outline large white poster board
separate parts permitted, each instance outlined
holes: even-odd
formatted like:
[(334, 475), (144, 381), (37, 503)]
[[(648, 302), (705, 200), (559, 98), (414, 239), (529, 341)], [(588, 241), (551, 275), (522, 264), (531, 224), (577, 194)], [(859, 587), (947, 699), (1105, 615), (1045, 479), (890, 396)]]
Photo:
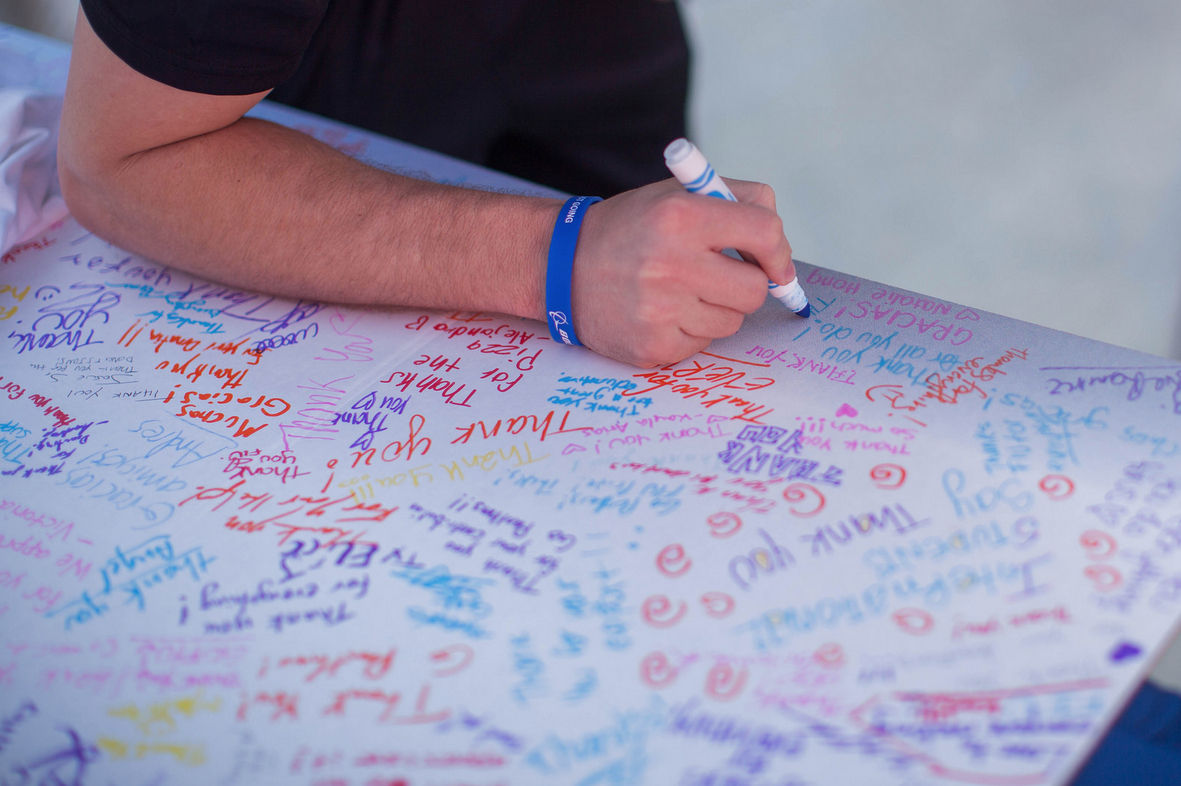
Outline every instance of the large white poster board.
[[(3, 256), (0, 277), (0, 784), (650, 784), (778, 786), (789, 784), (1051, 784), (1064, 782), (1143, 676), (1181, 609), (1181, 365), (799, 264), (815, 313), (800, 321), (771, 301), (736, 335), (673, 367), (643, 371), (549, 341), (544, 325), (490, 314), (354, 309), (277, 299), (197, 280), (106, 244), (69, 220)], [(362, 155), (397, 160), (401, 147), (271, 107), (260, 109)], [(481, 170), (443, 159), (410, 156), (402, 165), (438, 178), (480, 182)]]

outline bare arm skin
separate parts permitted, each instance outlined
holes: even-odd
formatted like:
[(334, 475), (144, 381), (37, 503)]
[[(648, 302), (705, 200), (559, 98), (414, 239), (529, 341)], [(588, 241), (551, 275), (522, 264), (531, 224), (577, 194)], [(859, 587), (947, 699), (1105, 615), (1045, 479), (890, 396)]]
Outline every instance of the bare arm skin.
[[(79, 222), (117, 245), (198, 276), (246, 289), (331, 302), (490, 311), (544, 320), (545, 256), (560, 201), (475, 191), (406, 178), (362, 164), (295, 130), (241, 116), (266, 95), (212, 96), (177, 90), (139, 74), (121, 61), (98, 38), (79, 11), (59, 142), (59, 172), (66, 201)], [(575, 260), (573, 300), (576, 329), (583, 343), (605, 355), (646, 367), (682, 359), (740, 328), (742, 317), (764, 303), (767, 277), (782, 284), (795, 275), (770, 188), (755, 183), (730, 183), (743, 205), (688, 194), (671, 180), (620, 195), (588, 209)], [(719, 252), (728, 246), (741, 249), (759, 265), (735, 261)]]

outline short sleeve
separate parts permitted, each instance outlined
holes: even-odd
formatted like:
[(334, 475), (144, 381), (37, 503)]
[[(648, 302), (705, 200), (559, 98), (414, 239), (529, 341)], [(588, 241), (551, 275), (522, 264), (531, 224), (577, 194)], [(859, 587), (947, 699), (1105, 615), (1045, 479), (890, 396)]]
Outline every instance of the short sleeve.
[(285, 81), (296, 71), (304, 52), (325, 13), (329, 0), (80, 0), (89, 23), (101, 40), (130, 67), (150, 78), (181, 90), (216, 95), (246, 95), (268, 90)]

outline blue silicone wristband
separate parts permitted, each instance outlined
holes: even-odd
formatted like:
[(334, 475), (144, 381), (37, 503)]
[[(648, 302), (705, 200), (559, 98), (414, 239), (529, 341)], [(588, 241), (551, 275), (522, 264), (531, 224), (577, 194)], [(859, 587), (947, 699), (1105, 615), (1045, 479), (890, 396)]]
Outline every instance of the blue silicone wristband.
[(603, 200), (599, 197), (580, 196), (571, 198), (564, 203), (555, 223), (548, 252), (546, 291), (547, 319), (552, 339), (556, 342), (574, 346), (582, 346), (574, 331), (572, 312), (572, 274), (574, 258), (581, 225), (587, 209), (590, 205)]

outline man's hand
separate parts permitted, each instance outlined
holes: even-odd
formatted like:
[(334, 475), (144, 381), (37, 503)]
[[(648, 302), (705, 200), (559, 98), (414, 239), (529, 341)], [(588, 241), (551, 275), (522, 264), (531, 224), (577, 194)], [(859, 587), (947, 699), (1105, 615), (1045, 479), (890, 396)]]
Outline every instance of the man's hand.
[[(771, 188), (764, 184), (727, 180), (740, 204), (688, 193), (673, 179), (619, 195), (588, 209), (575, 258), (573, 282), (573, 308), (579, 340), (600, 353), (644, 368), (675, 362), (706, 348), (712, 339), (733, 335), (741, 326), (744, 316), (757, 310), (767, 297), (767, 279), (783, 285), (795, 276), (790, 249), (778, 217)], [(748, 261), (740, 261), (721, 253), (724, 248), (737, 248)]]

